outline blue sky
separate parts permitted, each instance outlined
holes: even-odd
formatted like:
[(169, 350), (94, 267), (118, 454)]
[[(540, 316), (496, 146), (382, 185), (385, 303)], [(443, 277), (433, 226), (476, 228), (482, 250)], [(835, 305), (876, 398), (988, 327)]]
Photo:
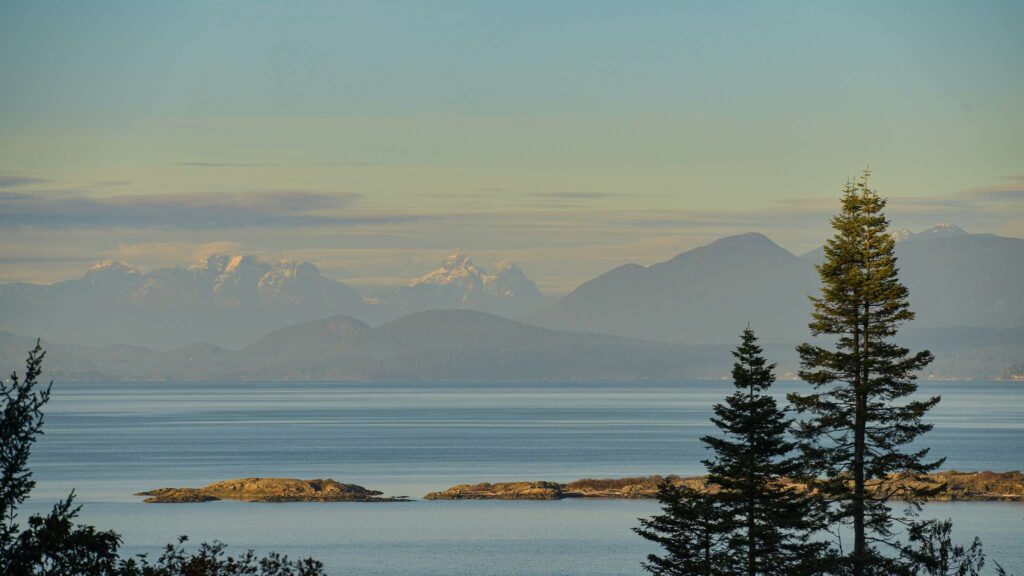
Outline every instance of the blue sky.
[(843, 181), (870, 163), (880, 192), (891, 197), (894, 224), (918, 229), (939, 221), (953, 221), (971, 230), (1023, 236), (1024, 109), (1024, 4), (1017, 2), (606, 3), (602, 2), (222, 2), (2, 2), (0, 10), (0, 280), (50, 281), (78, 274), (89, 261), (114, 257), (147, 267), (183, 262), (216, 249), (315, 260), (327, 274), (358, 284), (380, 285), (420, 272), (458, 246), (485, 262), (510, 257), (554, 293), (624, 261), (653, 262), (725, 234), (758, 229), (797, 253), (822, 242)]

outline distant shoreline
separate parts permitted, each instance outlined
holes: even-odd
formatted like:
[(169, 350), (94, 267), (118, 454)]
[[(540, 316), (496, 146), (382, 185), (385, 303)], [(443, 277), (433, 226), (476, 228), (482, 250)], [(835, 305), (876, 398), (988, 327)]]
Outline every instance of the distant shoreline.
[[(531, 500), (596, 499), (657, 499), (660, 484), (667, 482), (701, 491), (717, 492), (718, 487), (707, 483), (704, 476), (660, 476), (654, 475), (611, 479), (582, 479), (567, 483), (544, 481), (530, 481), (466, 484), (458, 484), (442, 491), (427, 493), (424, 500)], [(137, 493), (136, 496), (147, 496), (145, 503), (195, 503), (223, 500), (254, 502), (401, 502), (410, 501), (405, 497), (383, 497), (382, 492), (351, 484), (343, 484), (331, 479), (304, 480), (289, 478), (260, 478), (256, 477), (221, 481), (202, 488), (163, 488)], [(889, 487), (942, 488), (941, 492), (929, 502), (974, 501), (1024, 502), (1024, 473), (1019, 471), (999, 472), (965, 472), (950, 470), (915, 477), (894, 474), (887, 483)], [(784, 480), (780, 489), (802, 491), (807, 490), (807, 485), (798, 481)]]

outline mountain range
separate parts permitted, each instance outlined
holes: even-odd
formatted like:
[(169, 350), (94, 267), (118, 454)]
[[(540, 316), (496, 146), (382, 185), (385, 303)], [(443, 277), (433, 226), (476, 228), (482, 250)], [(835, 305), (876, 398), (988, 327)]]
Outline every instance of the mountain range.
[[(45, 377), (63, 381), (284, 381), (307, 380), (342, 381), (474, 381), (558, 380), (562, 381), (720, 379), (730, 374), (732, 345), (689, 345), (654, 342), (614, 336), (550, 330), (481, 312), (466, 310), (440, 310), (414, 313), (374, 328), (352, 317), (338, 316), (291, 325), (265, 335), (238, 351), (206, 343), (196, 343), (166, 352), (126, 345), (92, 347), (44, 341), (48, 354)], [(938, 358), (927, 375), (966, 378), (999, 378), (1021, 373), (1012, 360), (1024, 357), (1024, 330), (959, 329), (932, 331), (909, 330), (900, 339), (914, 350), (929, 346)], [(0, 361), (12, 367), (18, 365), (35, 340), (0, 331)], [(766, 355), (779, 365), (777, 371), (782, 378), (794, 376), (798, 367), (793, 345), (766, 344)]]
[[(374, 328), (348, 316), (337, 316), (290, 326), (265, 335), (239, 351), (208, 344), (193, 344), (167, 352), (132, 346), (91, 347), (48, 343), (48, 376), (60, 380), (194, 381), (227, 380), (443, 380), (455, 381), (669, 379), (696, 377), (715, 360), (699, 347), (689, 348), (611, 336), (553, 331), (477, 311), (463, 310), (442, 310), (415, 313)], [(30, 339), (0, 331), (0, 358), (16, 366), (34, 342)], [(719, 350), (720, 360), (728, 358), (728, 350)]]
[[(711, 344), (731, 343), (748, 322), (767, 341), (794, 343), (807, 337), (807, 323), (813, 305), (807, 297), (818, 293), (818, 279), (815, 267), (824, 256), (821, 248), (799, 257), (787, 251), (762, 234), (750, 233), (725, 238), (683, 253), (670, 260), (649, 266), (626, 264), (584, 283), (551, 307), (529, 319), (536, 324), (552, 328), (602, 333), (669, 342)], [(968, 328), (1008, 329), (1024, 326), (1024, 240), (985, 234), (969, 234), (954, 226), (944, 225), (916, 234), (903, 234), (896, 247), (900, 277), (909, 290), (911, 305), (918, 317), (906, 327), (911, 329)]]
[(0, 285), (0, 330), (37, 336), (50, 340), (87, 345), (112, 345), (130, 343), (157, 349), (172, 349), (200, 340), (231, 348), (241, 348), (260, 335), (291, 324), (336, 315), (349, 315), (377, 325), (414, 312), (436, 309), (470, 309), (517, 317), (539, 309), (544, 299), (534, 283), (514, 263), (502, 261), (492, 274), (475, 265), (469, 257), (456, 251), (436, 270), (368, 298), (346, 284), (323, 277), (313, 263), (286, 260), (272, 263), (250, 256), (213, 255), (191, 265), (160, 268), (147, 273), (121, 261), (104, 261), (89, 268), (83, 277), (48, 285), (17, 283)]
[[(818, 281), (814, 266), (823, 258), (820, 248), (798, 257), (759, 233), (748, 233), (721, 239), (653, 265), (626, 264), (586, 282), (547, 308), (538, 287), (513, 263), (500, 263), (491, 274), (460, 252), (452, 253), (438, 269), (369, 297), (340, 282), (323, 277), (311, 262), (269, 262), (246, 256), (212, 256), (190, 266), (158, 269), (146, 274), (120, 261), (97, 264), (80, 278), (50, 285), (0, 284), (0, 354), (18, 363), (31, 336), (43, 336), (61, 373), (71, 378), (156, 379), (532, 379), (718, 377), (727, 373), (737, 335), (749, 322), (780, 364), (780, 373), (797, 371), (793, 345), (808, 338), (807, 323)], [(919, 233), (897, 232), (897, 257), (917, 319), (904, 328), (900, 340), (913, 348), (931, 348), (938, 358), (931, 371), (938, 376), (990, 378), (1019, 374), (1024, 357), (1024, 239), (969, 233), (945, 224)]]
[(384, 317), (397, 317), (411, 312), (435, 309), (467, 309), (488, 312), (512, 318), (522, 316), (538, 310), (544, 304), (544, 297), (534, 282), (514, 263), (507, 261), (498, 262), (493, 274), (476, 265), (465, 253), (457, 251), (448, 256), (440, 267), (397, 288), (381, 291), (370, 301), (378, 309), (372, 313), (374, 319)]

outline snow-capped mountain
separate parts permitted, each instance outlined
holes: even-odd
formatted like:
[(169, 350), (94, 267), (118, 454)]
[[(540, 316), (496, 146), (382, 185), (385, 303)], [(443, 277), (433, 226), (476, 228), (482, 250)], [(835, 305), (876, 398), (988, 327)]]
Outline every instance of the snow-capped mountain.
[(230, 308), (264, 305), (282, 306), (291, 305), (327, 305), (338, 299), (357, 302), (362, 298), (356, 291), (343, 284), (323, 277), (313, 263), (287, 260), (272, 263), (250, 256), (210, 255), (192, 266), (163, 268), (144, 274), (133, 266), (121, 261), (106, 261), (92, 266), (81, 281), (103, 292), (105, 299), (143, 305), (194, 306), (220, 306)]
[(289, 324), (335, 314), (363, 315), (365, 311), (361, 295), (349, 286), (322, 276), (316, 266), (308, 262), (284, 261), (272, 263), (250, 256), (210, 255), (193, 265), (162, 268), (146, 273), (122, 261), (106, 261), (91, 267), (82, 278), (45, 286), (26, 284), (0, 285), (0, 301), (4, 312), (0, 325), (5, 330), (82, 344), (137, 344), (160, 348), (178, 346), (201, 338), (228, 346), (246, 345), (257, 335)]
[(903, 228), (892, 233), (897, 242), (904, 242), (914, 240), (926, 240), (953, 237), (967, 236), (968, 233), (956, 225), (948, 223), (941, 223), (937, 225), (918, 233), (910, 232), (912, 231)]
[(190, 265), (160, 268), (145, 273), (122, 261), (104, 261), (89, 268), (83, 277), (50, 285), (16, 284), (0, 285), (0, 329), (78, 345), (132, 344), (156, 348), (172, 348), (200, 340), (235, 349), (251, 343), (259, 335), (295, 323), (337, 315), (349, 315), (376, 325), (415, 312), (436, 309), (473, 309), (515, 318), (540, 309), (543, 298), (536, 286), (514, 263), (500, 262), (492, 274), (474, 264), (469, 257), (459, 252), (449, 256), (439, 268), (369, 300), (348, 285), (323, 277), (313, 263), (287, 260), (273, 262), (247, 255), (214, 254)]
[(95, 290), (109, 293), (122, 294), (129, 293), (137, 287), (143, 275), (139, 269), (122, 261), (108, 260), (91, 266), (87, 271), (82, 282)]
[(469, 309), (489, 312), (508, 317), (516, 317), (536, 311), (543, 303), (543, 296), (533, 281), (528, 278), (522, 270), (513, 263), (506, 261), (499, 262), (492, 274), (474, 263), (469, 256), (458, 250), (447, 257), (440, 267), (412, 280), (395, 289), (384, 291), (374, 299), (394, 317), (410, 312), (434, 309)]

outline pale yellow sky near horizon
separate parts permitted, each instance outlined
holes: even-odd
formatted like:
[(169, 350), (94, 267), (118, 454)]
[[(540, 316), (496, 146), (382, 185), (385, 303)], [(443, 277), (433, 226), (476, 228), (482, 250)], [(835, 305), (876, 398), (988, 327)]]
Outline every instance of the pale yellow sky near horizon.
[[(0, 201), (0, 281), (51, 282), (78, 276), (95, 260), (123, 259), (144, 269), (187, 263), (213, 251), (312, 260), (326, 275), (370, 290), (424, 273), (458, 247), (486, 266), (500, 259), (514, 260), (549, 294), (559, 294), (626, 261), (650, 264), (728, 234), (757, 230), (799, 255), (824, 241), (843, 183), (870, 165), (895, 227), (920, 230), (943, 221), (974, 231), (1024, 237), (1024, 83), (1021, 5), (994, 1), (970, 7), (954, 2), (845, 4), (784, 7), (653, 3), (644, 12), (613, 4), (490, 6), (456, 3), (431, 8), (364, 3), (310, 5), (301, 13), (281, 3), (124, 6), (109, 11), (86, 5), (50, 10), (28, 3), (0, 7)], [(841, 29), (857, 30), (858, 42), (836, 41)]]

